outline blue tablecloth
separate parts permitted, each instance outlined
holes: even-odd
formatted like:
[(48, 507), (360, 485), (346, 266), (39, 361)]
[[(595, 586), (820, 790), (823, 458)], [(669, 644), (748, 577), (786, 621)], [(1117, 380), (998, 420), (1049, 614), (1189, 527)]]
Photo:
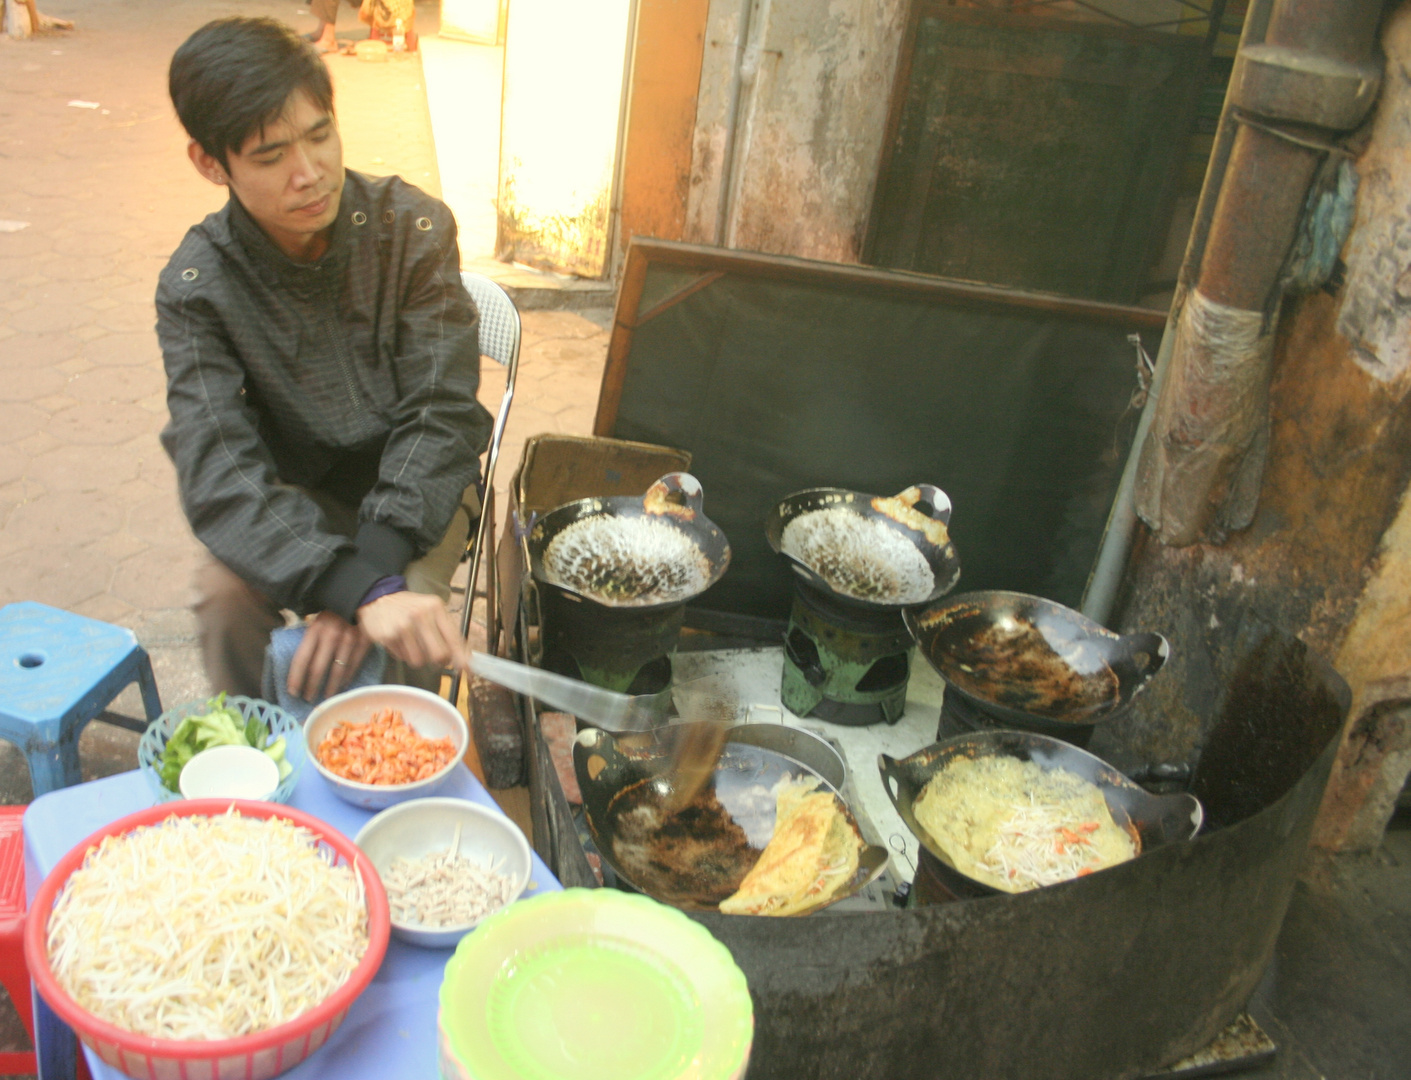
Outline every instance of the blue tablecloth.
[[(436, 1023), (440, 978), (453, 949), (429, 950), (403, 944), (393, 938), (376, 978), (351, 1007), (348, 1017), (325, 1046), (285, 1076), (293, 1080), (433, 1080), (437, 1075)], [(23, 820), (28, 895), (32, 899), (45, 875), (68, 851), (100, 827), (153, 804), (144, 776), (135, 771), (45, 794), (29, 805)], [(337, 797), (317, 772), (307, 768), (289, 804), (319, 818), (352, 838), (374, 813), (351, 806)], [(45, 1007), (36, 1007), (36, 1038), (42, 1077), (49, 1080), (67, 1073), (68, 1028)], [(498, 810), (493, 798), (463, 765), (436, 795), (464, 798)], [(527, 896), (562, 888), (536, 854)], [(85, 1050), (93, 1080), (120, 1080), (124, 1076)]]

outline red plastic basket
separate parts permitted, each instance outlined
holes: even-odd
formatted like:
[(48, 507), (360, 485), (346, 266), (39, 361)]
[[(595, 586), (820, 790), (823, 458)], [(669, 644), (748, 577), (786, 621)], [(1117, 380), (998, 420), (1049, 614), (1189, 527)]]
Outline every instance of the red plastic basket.
[[(374, 868), (349, 839), (323, 821), (295, 809), (267, 803), (211, 799), (158, 805), (123, 818), (97, 831), (66, 854), (44, 880), (30, 908), (25, 929), (25, 951), (31, 977), (39, 994), (105, 1062), (140, 1080), (268, 1080), (292, 1068), (322, 1046), (345, 1018), (349, 1008), (374, 977), (384, 956), (391, 928), (386, 892)], [(326, 1000), (293, 1020), (261, 1032), (229, 1040), (185, 1041), (140, 1036), (95, 1017), (75, 1001), (59, 984), (50, 967), (47, 951), (47, 922), (59, 892), (90, 849), (109, 836), (116, 836), (178, 816), (217, 816), (233, 806), (245, 817), (282, 818), (307, 829), (337, 853), (339, 864), (354, 864), (363, 880), (368, 912), (369, 941), (367, 951), (346, 982)]]

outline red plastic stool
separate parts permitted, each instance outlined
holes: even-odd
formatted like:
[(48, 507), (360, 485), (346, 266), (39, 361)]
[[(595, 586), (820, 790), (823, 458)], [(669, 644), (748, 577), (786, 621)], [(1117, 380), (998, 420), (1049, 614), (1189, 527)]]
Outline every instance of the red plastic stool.
[[(0, 983), (7, 991), (32, 1041), (34, 1032), (31, 984), (24, 956), (23, 942), (26, 904), (22, 818), (25, 806), (0, 806)], [(36, 1055), (32, 1052), (0, 1052), (0, 1074), (33, 1074), (37, 1072)]]

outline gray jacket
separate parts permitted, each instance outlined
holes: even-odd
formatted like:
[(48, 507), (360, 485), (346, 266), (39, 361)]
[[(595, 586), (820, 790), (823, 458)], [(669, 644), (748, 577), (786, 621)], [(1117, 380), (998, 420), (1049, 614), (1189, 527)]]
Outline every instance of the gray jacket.
[[(445, 205), (396, 177), (373, 179), (349, 170), (327, 253), (313, 264), (297, 264), (279, 252), (235, 199), (191, 229), (158, 280), (157, 329), (167, 372), (170, 419), (161, 440), (176, 466), (182, 503), (193, 530), (217, 558), (274, 602), (303, 613), (331, 609), (351, 620), (366, 589), (440, 543), (465, 489), (475, 481), (492, 422), (475, 397), (479, 379), (478, 314), (460, 279), (455, 223)], [(359, 532), (353, 540), (331, 531), (316, 503), (299, 487), (320, 490), (359, 508)]]

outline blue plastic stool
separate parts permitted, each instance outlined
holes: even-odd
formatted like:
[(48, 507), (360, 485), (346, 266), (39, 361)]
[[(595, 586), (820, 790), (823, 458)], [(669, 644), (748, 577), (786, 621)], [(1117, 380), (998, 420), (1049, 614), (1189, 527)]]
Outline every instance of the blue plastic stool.
[(162, 709), (149, 657), (129, 630), (34, 602), (19, 602), (0, 607), (0, 737), (18, 746), (27, 758), (35, 797), (81, 782), (77, 740), (84, 726), (97, 715), (130, 683), (138, 682), (148, 720), (159, 717)]

